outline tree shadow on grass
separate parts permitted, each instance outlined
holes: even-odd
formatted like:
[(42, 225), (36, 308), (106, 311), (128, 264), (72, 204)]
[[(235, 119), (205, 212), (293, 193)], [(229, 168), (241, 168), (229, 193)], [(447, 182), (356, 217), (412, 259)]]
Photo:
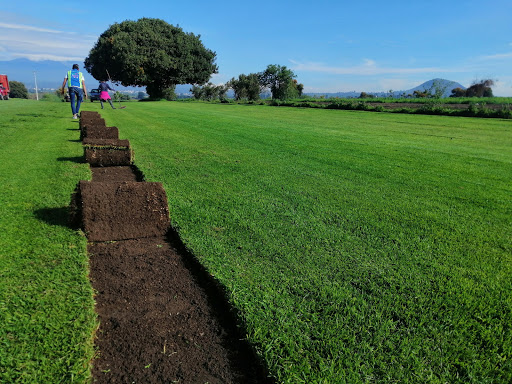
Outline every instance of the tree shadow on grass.
[(57, 161), (61, 161), (65, 162), (65, 161), (69, 162), (80, 163), (85, 163), (84, 158), (83, 156), (77, 156), (73, 157), (61, 157), (57, 158)]
[(44, 208), (38, 209), (34, 211), (34, 216), (39, 220), (51, 225), (56, 226), (70, 227), (69, 222), (69, 207), (59, 207), (57, 208)]

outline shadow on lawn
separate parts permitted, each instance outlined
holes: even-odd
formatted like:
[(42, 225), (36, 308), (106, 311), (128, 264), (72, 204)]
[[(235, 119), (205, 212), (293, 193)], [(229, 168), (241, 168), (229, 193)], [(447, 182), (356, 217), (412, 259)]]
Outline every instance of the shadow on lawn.
[(39, 220), (51, 225), (58, 226), (69, 227), (69, 207), (60, 207), (56, 208), (46, 208), (38, 209), (34, 211), (34, 216)]
[(82, 156), (76, 156), (74, 157), (61, 157), (57, 158), (57, 161), (64, 161), (78, 163), (84, 163), (84, 157)]

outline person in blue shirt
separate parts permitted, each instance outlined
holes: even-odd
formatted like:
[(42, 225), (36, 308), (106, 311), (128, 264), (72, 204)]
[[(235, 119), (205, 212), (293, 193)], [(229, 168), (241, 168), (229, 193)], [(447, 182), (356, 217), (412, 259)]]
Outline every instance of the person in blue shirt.
[[(61, 88), (61, 92), (64, 93), (64, 88), (67, 83), (71, 104), (71, 108), (73, 115), (73, 119), (77, 119), (81, 103), (84, 97), (87, 99), (87, 93), (85, 84), (82, 72), (80, 72), (78, 64), (73, 64), (72, 70), (68, 71), (65, 78)], [(74, 104), (76, 99), (76, 105)]]

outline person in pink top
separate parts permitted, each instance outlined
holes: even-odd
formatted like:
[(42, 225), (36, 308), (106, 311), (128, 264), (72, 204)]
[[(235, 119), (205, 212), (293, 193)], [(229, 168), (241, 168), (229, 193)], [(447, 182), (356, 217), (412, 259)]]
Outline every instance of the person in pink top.
[(104, 109), (103, 102), (104, 101), (108, 101), (112, 108), (113, 109), (117, 109), (113, 106), (111, 98), (108, 92), (110, 90), (115, 91), (105, 82), (107, 81), (102, 80), (99, 85), (98, 88), (100, 92), (100, 100), (101, 108)]

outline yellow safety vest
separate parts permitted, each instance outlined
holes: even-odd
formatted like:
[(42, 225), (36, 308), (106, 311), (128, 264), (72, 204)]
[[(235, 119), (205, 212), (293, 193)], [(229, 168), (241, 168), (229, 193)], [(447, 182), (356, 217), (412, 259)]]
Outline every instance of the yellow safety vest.
[[(72, 87), (71, 82), (71, 74), (72, 70), (69, 70), (67, 74), (67, 83), (68, 87)], [(83, 80), (83, 76), (82, 72), (79, 72), (79, 88), (82, 88)]]

